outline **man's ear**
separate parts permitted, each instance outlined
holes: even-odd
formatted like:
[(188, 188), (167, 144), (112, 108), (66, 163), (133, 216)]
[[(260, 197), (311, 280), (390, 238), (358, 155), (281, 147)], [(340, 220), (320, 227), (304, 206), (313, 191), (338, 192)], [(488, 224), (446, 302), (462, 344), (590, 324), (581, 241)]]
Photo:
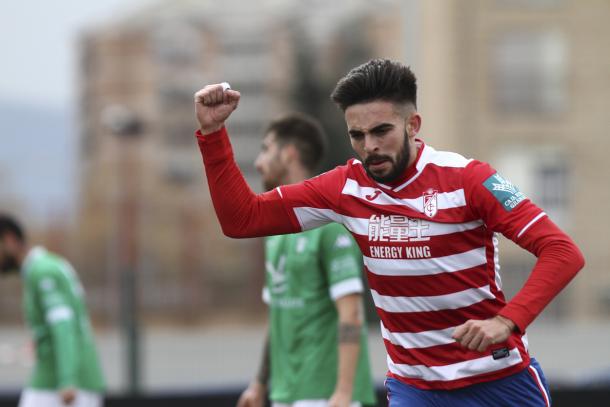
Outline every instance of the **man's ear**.
[(418, 112), (414, 112), (409, 118), (407, 121), (406, 126), (407, 132), (411, 138), (415, 137), (417, 135), (421, 128), (422, 119)]
[(280, 153), (280, 158), (283, 162), (288, 163), (290, 163), (296, 160), (299, 160), (299, 153), (295, 145), (293, 144), (286, 144), (281, 148)]

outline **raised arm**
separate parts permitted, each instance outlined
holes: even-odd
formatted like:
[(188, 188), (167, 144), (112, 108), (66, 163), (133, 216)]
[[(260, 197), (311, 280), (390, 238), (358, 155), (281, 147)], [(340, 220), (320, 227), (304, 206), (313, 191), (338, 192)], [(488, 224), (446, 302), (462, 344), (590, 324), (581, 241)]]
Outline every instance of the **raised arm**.
[(195, 94), (195, 109), (200, 128), (196, 135), (203, 158), (209, 188), (215, 210), (224, 234), (230, 237), (239, 238), (291, 233), (302, 230), (295, 216), (288, 211), (282, 201), (282, 197), (277, 189), (260, 195), (254, 194), (247, 184), (235, 161), (225, 126), (225, 122), (238, 105), (241, 94), (223, 84), (207, 85)]

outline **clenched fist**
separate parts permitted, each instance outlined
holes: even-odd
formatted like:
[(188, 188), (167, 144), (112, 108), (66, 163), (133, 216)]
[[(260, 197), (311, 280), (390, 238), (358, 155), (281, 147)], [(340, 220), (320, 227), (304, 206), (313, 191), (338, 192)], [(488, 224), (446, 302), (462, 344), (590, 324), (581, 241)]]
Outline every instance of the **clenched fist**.
[(501, 343), (507, 340), (512, 332), (515, 328), (514, 322), (504, 317), (498, 315), (490, 319), (484, 320), (469, 320), (456, 328), (452, 336), (456, 341), (466, 348), (483, 352), (491, 345)]
[(222, 84), (207, 85), (207, 86), (195, 93), (194, 98), (197, 118), (199, 122), (202, 134), (209, 134), (219, 130), (223, 127), (225, 122), (238, 105), (240, 97), (240, 93), (227, 87)]

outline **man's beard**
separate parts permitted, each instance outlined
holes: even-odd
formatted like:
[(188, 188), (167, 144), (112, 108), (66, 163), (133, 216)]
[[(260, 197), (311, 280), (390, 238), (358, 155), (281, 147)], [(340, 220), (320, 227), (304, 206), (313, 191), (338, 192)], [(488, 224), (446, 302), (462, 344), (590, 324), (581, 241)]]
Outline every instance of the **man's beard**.
[(13, 272), (18, 271), (20, 267), (18, 263), (16, 258), (13, 256), (5, 256), (4, 260), (0, 263), (0, 273), (7, 274)]
[[(371, 178), (380, 183), (390, 183), (401, 177), (406, 169), (410, 159), (409, 140), (407, 132), (406, 131), (402, 150), (398, 154), (395, 162), (389, 155), (369, 155), (364, 162), (364, 169)], [(374, 161), (379, 161), (382, 160), (387, 160), (392, 163), (392, 167), (389, 173), (383, 176), (375, 176), (369, 169), (369, 165)]]

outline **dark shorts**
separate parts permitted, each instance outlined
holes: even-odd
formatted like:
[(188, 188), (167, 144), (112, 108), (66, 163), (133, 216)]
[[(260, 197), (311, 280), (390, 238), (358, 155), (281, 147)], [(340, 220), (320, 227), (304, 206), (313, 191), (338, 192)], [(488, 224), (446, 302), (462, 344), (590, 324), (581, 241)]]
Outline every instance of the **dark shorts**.
[(387, 378), (385, 383), (390, 407), (420, 406), (441, 407), (509, 407), (517, 406), (522, 407), (547, 407), (551, 405), (550, 395), (547, 383), (541, 368), (537, 361), (533, 357), (529, 366), (520, 372), (498, 380), (477, 384), (454, 390), (421, 390), (392, 378)]

